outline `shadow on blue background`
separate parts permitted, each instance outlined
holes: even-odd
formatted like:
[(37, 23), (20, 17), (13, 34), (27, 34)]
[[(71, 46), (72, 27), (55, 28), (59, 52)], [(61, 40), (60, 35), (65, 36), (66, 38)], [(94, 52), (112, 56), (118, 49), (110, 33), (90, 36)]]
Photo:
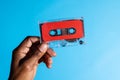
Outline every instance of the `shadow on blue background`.
[(45, 21), (54, 19), (75, 17), (77, 18), (84, 17), (85, 31), (85, 40), (86, 44), (81, 46), (70, 47), (62, 48), (55, 48), (56, 53), (57, 51), (57, 55), (58, 56), (53, 59), (54, 61), (52, 69), (47, 69), (44, 64), (40, 64), (36, 75), (35, 80), (85, 80), (120, 80), (120, 48), (120, 36), (119, 38), (120, 32), (120, 1), (118, 0), (85, 0), (10, 0), (1, 0), (0, 3), (0, 38), (0, 80), (7, 80), (9, 74), (9, 70), (10, 66), (12, 50), (27, 36), (29, 35), (34, 36), (39, 36), (39, 30), (38, 21)]

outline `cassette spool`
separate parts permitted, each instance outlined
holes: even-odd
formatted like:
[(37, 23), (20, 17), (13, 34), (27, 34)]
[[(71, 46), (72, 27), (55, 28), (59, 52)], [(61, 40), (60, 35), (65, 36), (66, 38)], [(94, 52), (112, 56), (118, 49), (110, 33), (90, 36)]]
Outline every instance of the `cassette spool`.
[(72, 19), (68, 20), (64, 20), (52, 22), (46, 22), (39, 24), (40, 28), (41, 38), (41, 42), (45, 41), (49, 42), (49, 46), (52, 47), (63, 47), (76, 45), (83, 44), (83, 41), (81, 40), (84, 36), (84, 26), (83, 19)]

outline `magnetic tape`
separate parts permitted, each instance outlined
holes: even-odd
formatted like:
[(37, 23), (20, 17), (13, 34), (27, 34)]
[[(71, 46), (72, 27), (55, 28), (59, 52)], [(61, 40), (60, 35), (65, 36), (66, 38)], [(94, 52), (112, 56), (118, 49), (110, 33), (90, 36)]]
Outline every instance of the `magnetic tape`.
[(40, 28), (41, 38), (41, 42), (46, 41), (50, 42), (49, 43), (49, 46), (52, 47), (57, 47), (61, 46), (62, 47), (76, 45), (83, 44), (83, 41), (80, 39), (84, 37), (84, 24), (82, 19), (72, 19), (70, 20), (66, 20), (51, 22), (46, 22), (39, 24)]

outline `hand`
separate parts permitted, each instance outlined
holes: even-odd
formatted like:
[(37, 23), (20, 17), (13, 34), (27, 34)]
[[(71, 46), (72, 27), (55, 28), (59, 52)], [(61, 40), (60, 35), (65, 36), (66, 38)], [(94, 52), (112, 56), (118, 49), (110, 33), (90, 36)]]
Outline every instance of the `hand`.
[(52, 61), (52, 57), (55, 56), (56, 56), (56, 54), (52, 49), (48, 48), (48, 46), (46, 42), (45, 42), (41, 44), (40, 43), (39, 37), (27, 37), (13, 52), (12, 58), (11, 69), (10, 73), (9, 80), (33, 80), (36, 73), (37, 68), (39, 63), (44, 62), (48, 68), (51, 68)]

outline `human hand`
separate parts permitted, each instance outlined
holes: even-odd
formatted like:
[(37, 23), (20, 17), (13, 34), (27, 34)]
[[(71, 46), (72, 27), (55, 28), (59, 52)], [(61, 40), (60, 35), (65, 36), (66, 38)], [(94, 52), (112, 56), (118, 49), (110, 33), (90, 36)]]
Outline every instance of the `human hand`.
[(52, 61), (52, 57), (57, 55), (56, 54), (51, 48), (48, 48), (48, 46), (46, 42), (45, 42), (41, 44), (40, 43), (39, 37), (27, 37), (13, 52), (12, 58), (11, 69), (10, 73), (9, 80), (33, 80), (36, 73), (37, 68), (39, 63), (44, 62), (48, 68), (51, 68)]

